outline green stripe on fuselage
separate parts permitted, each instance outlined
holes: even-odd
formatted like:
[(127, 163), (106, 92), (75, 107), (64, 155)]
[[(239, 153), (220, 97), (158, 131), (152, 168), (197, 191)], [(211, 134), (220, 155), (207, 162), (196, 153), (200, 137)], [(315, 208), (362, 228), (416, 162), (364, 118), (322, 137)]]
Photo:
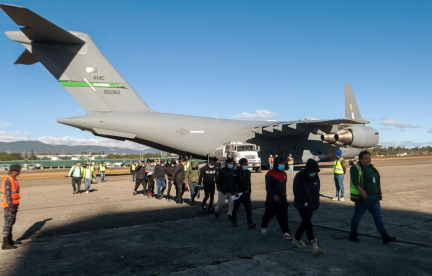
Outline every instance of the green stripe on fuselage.
[[(112, 83), (94, 82), (90, 82), (91, 85), (95, 88), (121, 88), (126, 89), (129, 88), (125, 85), (121, 83)], [(90, 87), (90, 86), (87, 82), (75, 81), (59, 81), (60, 84), (65, 87)]]

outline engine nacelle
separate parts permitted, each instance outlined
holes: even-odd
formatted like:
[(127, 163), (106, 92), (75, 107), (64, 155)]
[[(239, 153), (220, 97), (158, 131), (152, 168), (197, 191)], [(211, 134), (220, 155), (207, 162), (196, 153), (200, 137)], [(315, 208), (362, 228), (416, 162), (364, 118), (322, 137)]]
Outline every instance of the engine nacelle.
[(373, 128), (364, 126), (351, 126), (340, 131), (335, 134), (334, 137), (337, 142), (346, 145), (356, 148), (368, 148), (373, 147), (377, 145), (379, 140), (379, 134), (377, 130)]
[(329, 143), (332, 144), (336, 143), (335, 134), (324, 134), (322, 135), (321, 136), (321, 140)]

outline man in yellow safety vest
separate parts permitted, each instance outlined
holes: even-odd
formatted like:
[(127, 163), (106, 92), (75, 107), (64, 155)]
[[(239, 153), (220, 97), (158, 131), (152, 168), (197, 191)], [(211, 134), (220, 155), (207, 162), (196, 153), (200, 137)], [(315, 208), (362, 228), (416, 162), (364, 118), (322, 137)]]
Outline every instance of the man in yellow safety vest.
[(336, 190), (336, 196), (331, 200), (336, 201), (344, 201), (344, 176), (346, 172), (346, 170), (344, 158), (342, 158), (342, 150), (338, 150), (337, 152), (336, 150), (336, 159), (334, 162), (334, 171), (333, 169), (334, 174), (334, 178)]
[(106, 164), (105, 166), (104, 162), (102, 162), (99, 167), (98, 170), (100, 173), (101, 178), (101, 182), (104, 182), (105, 178), (106, 168)]

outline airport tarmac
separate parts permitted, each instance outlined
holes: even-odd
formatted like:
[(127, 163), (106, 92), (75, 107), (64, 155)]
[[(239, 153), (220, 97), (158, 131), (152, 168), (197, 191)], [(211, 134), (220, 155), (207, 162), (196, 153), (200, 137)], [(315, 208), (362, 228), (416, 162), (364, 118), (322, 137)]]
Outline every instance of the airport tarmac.
[[(402, 159), (378, 159), (374, 162), (382, 176), (383, 199), (381, 203), (384, 223), (390, 235), (398, 237), (399, 242), (383, 245), (369, 212), (364, 214), (359, 230), (361, 243), (352, 243), (347, 240), (354, 207), (352, 201), (336, 202), (330, 200), (335, 191), (331, 166), (321, 166), (321, 208), (313, 214), (314, 230), (325, 253), (317, 259), (313, 257), (310, 247), (304, 250), (293, 249), (290, 241), (281, 240), (282, 234), (275, 219), (269, 223), (269, 237), (262, 237), (259, 226), (264, 210), (265, 193), (264, 174), (252, 174), (253, 189), (252, 194), (253, 218), (258, 226), (252, 230), (247, 230), (245, 213), (241, 210), (238, 216), (239, 228), (232, 227), (225, 214), (218, 219), (201, 211), (200, 204), (202, 197), (198, 200), (197, 207), (193, 208), (186, 204), (179, 205), (163, 200), (150, 199), (142, 194), (132, 195), (134, 184), (126, 170), (117, 170), (107, 176), (107, 182), (92, 185), (90, 194), (73, 195), (69, 178), (65, 177), (67, 170), (54, 172), (60, 174), (54, 176), (46, 172), (23, 172), (20, 183), (22, 198), (14, 230), (14, 238), (23, 240), (23, 244), (16, 250), (0, 251), (0, 275), (217, 275), (379, 275), (430, 275), (432, 264), (432, 185), (432, 158), (406, 158)], [(292, 176), (288, 176), (289, 221), (292, 234), (297, 229), (300, 219), (292, 203)], [(349, 178), (345, 178), (345, 196), (349, 199)], [(185, 192), (184, 198), (189, 198), (189, 192)]]

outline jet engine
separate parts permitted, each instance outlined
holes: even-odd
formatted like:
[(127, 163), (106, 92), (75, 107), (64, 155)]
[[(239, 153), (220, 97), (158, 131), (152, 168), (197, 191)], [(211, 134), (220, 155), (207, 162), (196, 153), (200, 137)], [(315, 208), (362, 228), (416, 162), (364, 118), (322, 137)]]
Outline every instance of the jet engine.
[(335, 140), (339, 143), (350, 146), (356, 148), (367, 148), (377, 146), (379, 138), (379, 134), (377, 130), (373, 128), (364, 126), (351, 126), (337, 132), (334, 136)]

